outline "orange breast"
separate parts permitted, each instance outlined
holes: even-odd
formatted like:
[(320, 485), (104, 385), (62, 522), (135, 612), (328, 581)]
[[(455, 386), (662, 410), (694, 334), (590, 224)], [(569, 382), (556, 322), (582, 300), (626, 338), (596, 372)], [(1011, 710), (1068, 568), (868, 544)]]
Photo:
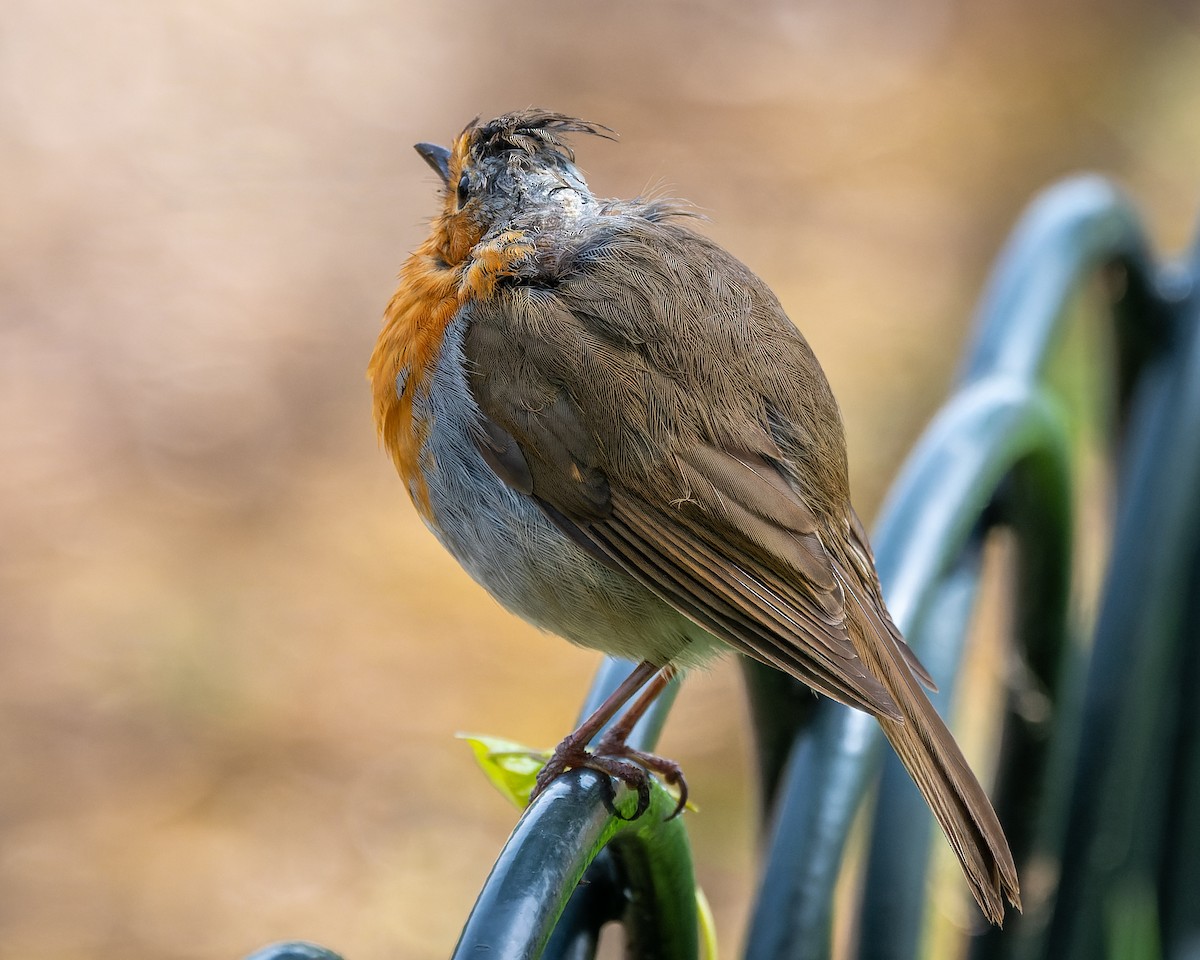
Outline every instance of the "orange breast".
[[(424, 519), (433, 520), (428, 489), (420, 467), (421, 451), (431, 425), (413, 415), (413, 395), (424, 385), (435, 366), (447, 326), (466, 303), (490, 298), (498, 278), (513, 273), (514, 266), (531, 251), (520, 234), (508, 233), (487, 244), (478, 245), (456, 266), (447, 265), (444, 258), (446, 244), (436, 222), (434, 234), (408, 258), (400, 274), (399, 286), (385, 312), (382, 328), (367, 370), (373, 389), (375, 422), (380, 439), (389, 452)], [(403, 382), (399, 390), (397, 381), (403, 372)]]

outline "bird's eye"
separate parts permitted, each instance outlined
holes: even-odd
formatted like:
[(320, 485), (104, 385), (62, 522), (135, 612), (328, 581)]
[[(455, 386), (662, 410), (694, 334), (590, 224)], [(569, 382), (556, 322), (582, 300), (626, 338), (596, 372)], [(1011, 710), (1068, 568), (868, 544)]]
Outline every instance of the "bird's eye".
[(457, 205), (459, 209), (463, 208), (470, 198), (470, 192), (472, 184), (469, 174), (463, 170), (458, 180), (456, 192)]

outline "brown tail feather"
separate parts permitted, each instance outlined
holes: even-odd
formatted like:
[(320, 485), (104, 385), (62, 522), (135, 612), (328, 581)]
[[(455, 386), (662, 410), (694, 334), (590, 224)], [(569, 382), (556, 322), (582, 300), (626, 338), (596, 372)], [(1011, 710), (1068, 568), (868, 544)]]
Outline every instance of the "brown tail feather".
[(861, 657), (898, 704), (905, 719), (901, 722), (879, 717), (883, 731), (923, 795), (958, 858), (976, 901), (989, 921), (999, 925), (1004, 919), (1004, 900), (1021, 909), (1018, 877), (1005, 835), (987, 795), (972, 772), (953, 737), (918, 684), (884, 613), (877, 589), (869, 592), (847, 579), (845, 570), (840, 568), (851, 611), (852, 636)]

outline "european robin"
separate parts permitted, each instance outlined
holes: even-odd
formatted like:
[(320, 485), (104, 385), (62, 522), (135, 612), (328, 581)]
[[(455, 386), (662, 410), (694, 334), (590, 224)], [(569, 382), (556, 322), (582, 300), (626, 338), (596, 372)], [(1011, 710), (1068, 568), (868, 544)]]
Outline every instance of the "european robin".
[[(874, 715), (938, 819), (987, 918), (1001, 923), (1005, 899), (1020, 907), (1016, 869), (993, 807), (920, 686), (932, 684), (885, 608), (866, 534), (849, 501), (846, 450), (839, 410), (818, 361), (769, 288), (729, 253), (688, 227), (685, 209), (673, 202), (597, 199), (576, 166), (568, 134), (608, 135), (607, 128), (551, 112), (527, 110), (468, 125), (450, 149), (422, 143), (415, 148), (444, 182), (442, 205), (429, 236), (405, 262), (369, 366), (377, 428), (421, 516), (446, 548), (499, 602), (541, 629), (640, 664), (611, 699), (560, 744), (538, 780), (539, 790), (569, 767), (594, 766), (646, 790), (647, 767), (686, 791), (677, 764), (632, 749), (624, 741), (635, 720), (678, 669), (702, 663), (730, 649), (782, 670), (831, 698)], [(589, 753), (586, 744), (640, 690), (640, 696)]]

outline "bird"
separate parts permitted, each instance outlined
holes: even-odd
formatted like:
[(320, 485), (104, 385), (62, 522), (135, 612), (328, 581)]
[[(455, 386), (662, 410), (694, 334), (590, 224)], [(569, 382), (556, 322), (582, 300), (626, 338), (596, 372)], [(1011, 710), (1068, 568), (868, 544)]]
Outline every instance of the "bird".
[[(1019, 878), (1001, 825), (983, 788), (924, 692), (933, 682), (894, 624), (884, 601), (868, 538), (850, 502), (846, 446), (839, 407), (816, 357), (769, 287), (725, 249), (695, 230), (692, 207), (662, 198), (622, 200), (596, 197), (576, 164), (575, 136), (615, 137), (607, 126), (531, 107), (467, 125), (448, 148), (425, 142), (414, 147), (440, 179), (440, 205), (427, 237), (404, 262), (368, 366), (376, 429), (424, 523), (468, 573), (504, 606), (540, 629), (638, 664), (608, 700), (560, 743), (537, 778), (534, 796), (568, 769), (591, 766), (639, 788), (639, 815), (647, 803), (647, 770), (680, 789), (680, 810), (688, 792), (680, 765), (625, 743), (634, 723), (676, 674), (733, 650), (782, 671), (828, 697), (873, 715), (926, 800), (957, 856), (974, 897), (989, 922), (1002, 924), (1006, 902), (1020, 909)], [(591, 740), (628, 704), (590, 751)]]

